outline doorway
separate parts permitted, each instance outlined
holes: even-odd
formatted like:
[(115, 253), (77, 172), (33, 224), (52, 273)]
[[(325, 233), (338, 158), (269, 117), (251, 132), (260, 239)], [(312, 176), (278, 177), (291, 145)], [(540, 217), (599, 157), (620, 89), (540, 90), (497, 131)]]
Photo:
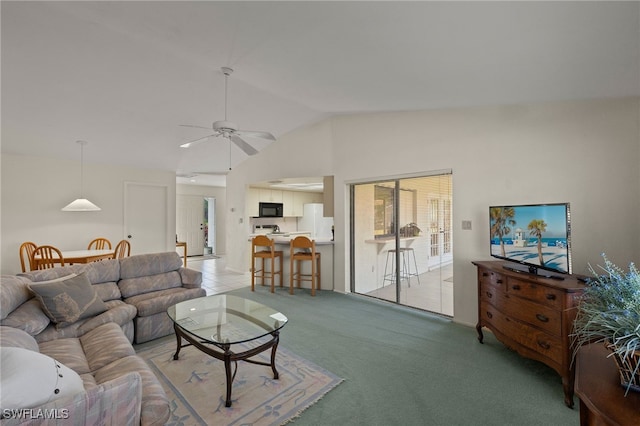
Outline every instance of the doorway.
[(351, 185), (351, 286), (352, 292), (448, 316), (453, 316), (453, 270), (452, 223), (452, 173), (448, 171), (415, 177), (387, 179)]
[(216, 201), (214, 197), (205, 197), (197, 195), (179, 195), (175, 198), (177, 199), (176, 220), (176, 236), (179, 241), (185, 241), (187, 244), (189, 256), (200, 256), (216, 253)]

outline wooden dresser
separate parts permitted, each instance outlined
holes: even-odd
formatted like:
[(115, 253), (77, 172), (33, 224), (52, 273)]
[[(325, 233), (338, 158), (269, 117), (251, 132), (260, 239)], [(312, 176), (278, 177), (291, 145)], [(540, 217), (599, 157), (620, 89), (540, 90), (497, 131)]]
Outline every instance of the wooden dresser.
[(529, 273), (509, 271), (503, 267), (510, 263), (501, 261), (474, 261), (478, 271), (478, 322), (476, 327), (479, 341), (483, 342), (483, 326), (492, 331), (498, 340), (522, 356), (540, 361), (554, 369), (562, 378), (565, 405), (573, 407), (574, 380), (575, 372), (572, 366), (572, 351), (570, 334), (577, 309), (578, 298), (582, 293), (585, 285), (574, 276), (566, 275), (564, 281), (540, 277)]

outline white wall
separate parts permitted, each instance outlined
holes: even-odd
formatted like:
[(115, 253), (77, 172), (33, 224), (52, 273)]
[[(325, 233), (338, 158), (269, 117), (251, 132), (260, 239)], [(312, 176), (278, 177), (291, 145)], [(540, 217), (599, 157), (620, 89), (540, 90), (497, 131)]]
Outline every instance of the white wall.
[[(175, 172), (108, 166), (84, 162), (84, 196), (103, 209), (97, 212), (63, 212), (59, 210), (80, 195), (79, 162), (38, 157), (3, 154), (1, 161), (1, 274), (14, 274), (20, 272), (19, 247), (23, 241), (32, 241), (38, 244), (51, 244), (63, 250), (85, 249), (92, 238), (100, 236), (116, 242), (126, 237), (124, 229), (124, 182), (131, 182), (167, 185), (170, 207), (168, 213), (169, 228), (167, 241), (172, 243), (175, 239)], [(175, 247), (167, 247), (168, 252)]]
[(216, 250), (216, 254), (225, 254), (226, 238), (226, 234), (225, 232), (227, 216), (226, 201), (226, 187), (217, 187), (196, 185), (176, 184), (176, 195), (192, 195), (201, 196), (204, 198), (215, 198), (216, 202), (216, 239), (215, 243)]
[[(245, 240), (248, 230), (238, 222), (244, 211), (244, 188), (248, 183), (279, 178), (315, 175), (335, 175), (335, 288), (339, 291), (348, 291), (348, 184), (374, 177), (398, 176), (449, 168), (453, 170), (454, 260), (454, 299), (455, 321), (474, 325), (477, 319), (476, 272), (471, 260), (490, 259), (488, 248), (488, 206), (494, 204), (553, 202), (570, 202), (572, 211), (573, 265), (575, 273), (586, 273), (588, 263), (599, 264), (601, 252), (606, 252), (611, 260), (621, 265), (640, 258), (640, 98), (626, 98), (542, 104), (339, 116), (283, 136), (266, 150), (237, 167), (227, 178), (227, 204), (236, 210), (229, 216), (227, 234), (228, 266), (245, 272), (248, 268)], [(472, 231), (461, 231), (461, 220), (472, 220)]]

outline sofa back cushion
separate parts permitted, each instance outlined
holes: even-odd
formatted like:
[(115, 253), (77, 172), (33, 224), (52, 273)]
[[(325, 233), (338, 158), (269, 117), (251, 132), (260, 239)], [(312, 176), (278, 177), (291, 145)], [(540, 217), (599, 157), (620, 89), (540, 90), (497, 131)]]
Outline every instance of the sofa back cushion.
[(32, 298), (18, 307), (5, 318), (0, 321), (0, 325), (3, 326), (13, 327), (26, 332), (31, 336), (35, 336), (42, 332), (51, 323), (50, 319), (43, 310), (40, 301), (35, 298)]
[(182, 267), (182, 261), (177, 252), (163, 252), (161, 253), (156, 253), (137, 255), (120, 259), (120, 279), (127, 279), (155, 275), (178, 270)]
[(22, 330), (8, 326), (0, 326), (0, 347), (17, 347), (39, 352), (39, 347), (37, 342), (33, 336)]
[(118, 284), (121, 293), (125, 299), (136, 295), (179, 287), (182, 286), (180, 274), (176, 271), (172, 271), (155, 275), (124, 279), (120, 280)]
[(33, 297), (28, 287), (29, 280), (27, 278), (10, 275), (2, 275), (0, 278), (0, 320), (4, 320), (8, 315), (21, 305)]
[(101, 261), (84, 264), (79, 264), (23, 273), (18, 275), (35, 282), (48, 281), (73, 274), (80, 274), (84, 272), (97, 293), (103, 301), (116, 300), (122, 299), (117, 283), (120, 277), (120, 262), (116, 259), (109, 259)]
[(120, 272), (121, 278), (118, 284), (122, 296), (126, 298), (140, 294), (173, 288), (182, 286), (182, 279), (179, 270), (182, 266), (182, 260), (176, 252), (166, 252), (138, 255), (120, 259)]

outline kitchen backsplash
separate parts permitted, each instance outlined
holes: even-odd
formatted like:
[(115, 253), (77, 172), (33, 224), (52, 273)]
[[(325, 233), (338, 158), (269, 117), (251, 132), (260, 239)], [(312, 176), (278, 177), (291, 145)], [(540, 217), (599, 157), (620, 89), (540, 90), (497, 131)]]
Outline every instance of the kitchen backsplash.
[(299, 217), (267, 218), (250, 218), (250, 232), (256, 234), (266, 234), (272, 232), (274, 225), (278, 227), (280, 232), (309, 232), (313, 235), (319, 237), (330, 238), (331, 234), (330, 230), (333, 223), (333, 218), (319, 218), (322, 204), (306, 204), (305, 208), (309, 210), (314, 205), (317, 212), (310, 212), (306, 210), (307, 216)]

